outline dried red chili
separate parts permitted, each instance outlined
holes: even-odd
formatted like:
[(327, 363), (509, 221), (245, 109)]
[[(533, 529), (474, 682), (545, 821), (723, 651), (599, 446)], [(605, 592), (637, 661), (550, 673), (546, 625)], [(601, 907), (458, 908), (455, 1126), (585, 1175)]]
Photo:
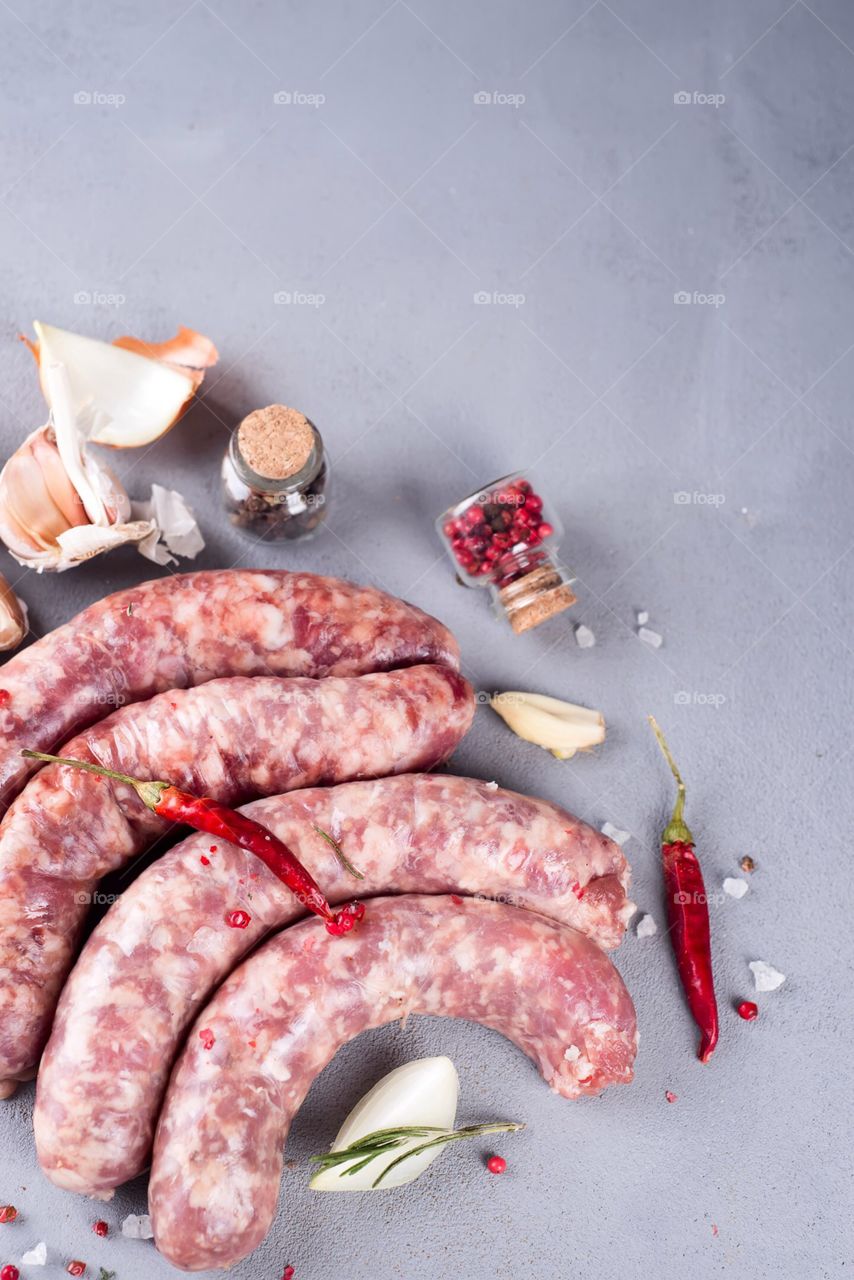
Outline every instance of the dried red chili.
[(312, 876), (287, 846), (258, 822), (208, 797), (197, 797), (162, 780), (144, 781), (110, 770), (89, 762), (26, 750), (21, 753), (27, 758), (79, 768), (98, 776), (111, 778), (132, 787), (146, 806), (160, 816), (229, 841), (259, 857), (308, 909), (325, 919), (328, 932), (339, 936), (349, 932), (363, 917), (365, 909), (362, 903), (354, 902), (335, 913)]
[(685, 786), (665, 739), (653, 716), (649, 719), (661, 749), (677, 783), (677, 797), (671, 819), (662, 835), (662, 857), (670, 935), (680, 977), (691, 1013), (702, 1034), (697, 1056), (703, 1064), (710, 1059), (718, 1040), (718, 1013), (713, 979), (708, 902), (701, 870), (695, 851), (693, 837), (684, 820)]
[(0, 1207), (0, 1224), (6, 1224), (14, 1222), (18, 1216), (18, 1211), (16, 1207), (12, 1205), (4, 1205)]

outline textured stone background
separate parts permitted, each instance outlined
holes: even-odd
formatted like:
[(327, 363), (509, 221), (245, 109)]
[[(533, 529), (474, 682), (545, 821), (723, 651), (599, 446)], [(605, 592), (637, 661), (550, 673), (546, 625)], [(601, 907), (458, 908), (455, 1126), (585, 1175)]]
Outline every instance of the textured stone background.
[[(851, 897), (851, 444), (854, 236), (854, 8), (843, 0), (585, 1), (334, 0), (327, 4), (8, 2), (0, 5), (2, 82), (3, 453), (44, 418), (30, 359), (14, 338), (36, 318), (110, 338), (125, 331), (160, 340), (184, 322), (214, 336), (222, 357), (200, 401), (168, 439), (114, 463), (137, 497), (156, 479), (174, 484), (193, 501), (209, 545), (199, 563), (305, 567), (375, 582), (425, 605), (455, 628), (478, 689), (531, 688), (603, 708), (610, 736), (598, 754), (565, 765), (516, 740), (483, 708), (456, 767), (560, 801), (597, 825), (607, 818), (629, 830), (638, 905), (664, 922), (656, 842), (672, 793), (644, 715), (656, 711), (683, 766), (710, 890), (723, 1031), (713, 1064), (700, 1068), (665, 936), (627, 940), (617, 961), (637, 1001), (642, 1033), (636, 1084), (584, 1105), (560, 1101), (511, 1045), (475, 1026), (419, 1020), (354, 1042), (317, 1083), (291, 1134), (289, 1158), (323, 1148), (352, 1102), (386, 1069), (417, 1054), (449, 1052), (461, 1068), (462, 1119), (525, 1118), (528, 1132), (502, 1144), (511, 1166), (501, 1180), (484, 1174), (475, 1150), (451, 1152), (408, 1191), (355, 1198), (310, 1195), (303, 1163), (287, 1174), (280, 1217), (266, 1246), (234, 1275), (277, 1280), (288, 1261), (300, 1280), (465, 1277), (838, 1277), (851, 1257), (849, 1161)], [(530, 466), (560, 508), (581, 599), (572, 616), (595, 630), (597, 647), (579, 651), (568, 620), (516, 639), (491, 618), (483, 595), (456, 587), (431, 526), (446, 503), (517, 466)], [(230, 429), (246, 411), (275, 399), (302, 407), (321, 426), (335, 463), (336, 494), (328, 531), (305, 549), (253, 546), (226, 529), (218, 508), (217, 467)], [(28, 1089), (0, 1111), (0, 1199), (17, 1203), (22, 1221), (0, 1229), (1, 1262), (46, 1238), (58, 1264), (74, 1256), (115, 1269), (120, 1280), (159, 1280), (173, 1273), (148, 1244), (92, 1236), (93, 1207), (49, 1187), (34, 1166)], [(150, 575), (147, 564), (127, 549), (61, 578), (39, 580), (2, 557), (41, 634), (105, 592)], [(761, 957), (789, 975), (749, 1027), (731, 1011)], [(718, 892), (745, 852), (759, 863), (747, 897), (736, 903)], [(146, 1205), (143, 1180), (105, 1209), (111, 1222)], [(666, 639), (655, 653), (633, 633), (637, 608)]]

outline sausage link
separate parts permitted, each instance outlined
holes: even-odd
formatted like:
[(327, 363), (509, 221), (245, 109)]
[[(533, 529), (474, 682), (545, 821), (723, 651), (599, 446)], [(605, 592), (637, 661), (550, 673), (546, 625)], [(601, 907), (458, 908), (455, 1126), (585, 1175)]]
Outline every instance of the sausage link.
[[(66, 985), (39, 1073), (34, 1121), (38, 1157), (47, 1176), (61, 1187), (105, 1198), (146, 1166), (158, 1111), (173, 1060), (187, 1026), (216, 985), (264, 935), (304, 914), (293, 898), (265, 867), (231, 844), (220, 844), (212, 855), (208, 837), (194, 835), (149, 867), (110, 909), (88, 941)], [(421, 774), (298, 792), (253, 803), (245, 809), (290, 845), (336, 903), (352, 897), (392, 893), (456, 893), (489, 897), (542, 913), (585, 932), (602, 946), (617, 946), (633, 906), (627, 901), (628, 867), (619, 846), (559, 808), (473, 779)], [(347, 875), (317, 828), (332, 836), (365, 878), (357, 882)], [(245, 931), (224, 926), (224, 909), (243, 908), (252, 918)]]
[(339, 946), (306, 921), (284, 931), (238, 968), (199, 1017), (173, 1076), (157, 1130), (148, 1200), (157, 1247), (173, 1264), (188, 1271), (229, 1267), (252, 1252), (265, 1238), (275, 1215), (287, 1130), (314, 1079), (341, 1046), (361, 1032), (415, 1012), (474, 1020), (505, 1035), (533, 1060), (550, 1086), (566, 1099), (597, 1094), (607, 1086), (631, 1081), (636, 1047), (636, 1021), (632, 1001), (610, 959), (580, 933), (530, 912), (491, 902), (435, 897), (377, 899), (360, 927)]
[(459, 667), (459, 649), (445, 626), (419, 609), (376, 589), (305, 573), (229, 569), (167, 576), (106, 597), (7, 662), (0, 673), (0, 811), (7, 806), (36, 766), (19, 755), (22, 747), (49, 751), (114, 708), (147, 699), (164, 690), (194, 686), (219, 677), (242, 675), (300, 676), (353, 675), (430, 662)]
[[(199, 688), (162, 694), (148, 702), (125, 707), (67, 744), (63, 752), (142, 779), (164, 777), (182, 788), (229, 804), (308, 785), (431, 767), (447, 757), (470, 726), (474, 708), (473, 690), (457, 671), (426, 665), (389, 673), (319, 680), (240, 677), (210, 682)], [(125, 865), (171, 826), (148, 810), (129, 786), (54, 763), (34, 777), (8, 813), (0, 829), (0, 1077), (7, 1093), (34, 1071), (99, 878)]]

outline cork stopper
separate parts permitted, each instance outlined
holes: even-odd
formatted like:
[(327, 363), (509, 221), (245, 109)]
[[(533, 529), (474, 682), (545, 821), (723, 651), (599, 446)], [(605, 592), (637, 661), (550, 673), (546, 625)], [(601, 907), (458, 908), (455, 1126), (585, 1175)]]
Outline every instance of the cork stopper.
[(557, 615), (576, 602), (576, 597), (559, 571), (552, 564), (545, 564), (535, 568), (498, 592), (514, 633), (522, 633)]
[(237, 435), (238, 448), (246, 464), (255, 474), (271, 480), (284, 480), (300, 472), (309, 460), (314, 446), (314, 433), (310, 422), (301, 412), (287, 406), (276, 404), (252, 412), (239, 423)]

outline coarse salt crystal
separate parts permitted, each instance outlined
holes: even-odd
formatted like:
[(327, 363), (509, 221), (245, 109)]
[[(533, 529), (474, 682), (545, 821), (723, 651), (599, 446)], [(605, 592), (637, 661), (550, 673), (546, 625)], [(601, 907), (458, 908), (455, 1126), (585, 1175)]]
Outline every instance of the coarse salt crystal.
[(138, 1215), (130, 1214), (122, 1221), (121, 1228), (122, 1235), (132, 1239), (148, 1240), (153, 1238), (153, 1231), (149, 1214)]
[(493, 780), (486, 783), (485, 787), (488, 791), (493, 792), (498, 790), (498, 785), (496, 781)]
[(638, 611), (636, 617), (638, 626), (644, 626), (649, 620), (649, 615), (648, 611), (644, 610), (642, 611)]
[(754, 975), (755, 989), (759, 992), (769, 992), (777, 989), (785, 980), (785, 975), (766, 962), (760, 960), (749, 963), (749, 967)]
[(740, 899), (748, 892), (749, 886), (747, 881), (740, 878), (728, 877), (723, 880), (723, 889), (726, 894), (736, 899)]
[(606, 821), (601, 828), (601, 833), (621, 846), (631, 837), (631, 832), (623, 830)]
[(662, 646), (663, 637), (658, 633), (645, 626), (641, 626), (637, 631), (638, 636), (643, 642), (656, 649)]
[(572, 1063), (578, 1060), (582, 1054), (580, 1050), (576, 1045), (572, 1045), (566, 1049), (564, 1053), (564, 1059), (568, 1062)]
[(583, 648), (593, 647), (596, 642), (595, 636), (591, 629), (584, 624), (580, 624), (575, 627), (575, 639), (578, 647)]
[(25, 1265), (42, 1266), (46, 1265), (47, 1259), (47, 1247), (45, 1242), (39, 1242), (30, 1250), (24, 1253), (21, 1258), (21, 1263)]
[(653, 916), (649, 914), (644, 914), (639, 920), (636, 929), (636, 936), (641, 938), (650, 937), (657, 933), (657, 925)]

